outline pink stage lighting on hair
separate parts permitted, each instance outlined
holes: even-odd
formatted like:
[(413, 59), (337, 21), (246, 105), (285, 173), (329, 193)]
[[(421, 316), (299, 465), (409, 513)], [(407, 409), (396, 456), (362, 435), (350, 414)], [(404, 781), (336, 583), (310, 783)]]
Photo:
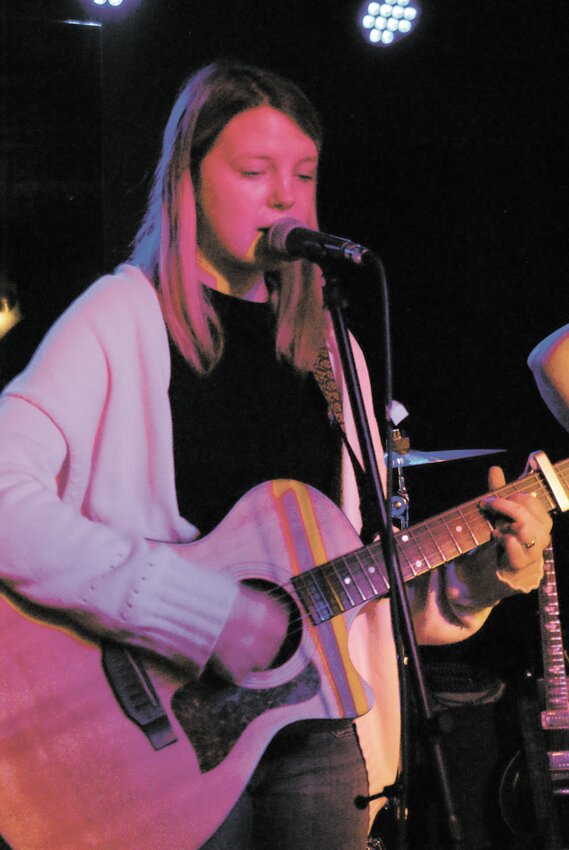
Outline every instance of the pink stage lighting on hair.
[(376, 46), (383, 47), (390, 46), (411, 33), (416, 26), (420, 15), (420, 8), (417, 0), (383, 0), (383, 2), (366, 2), (360, 11), (360, 28), (367, 41)]

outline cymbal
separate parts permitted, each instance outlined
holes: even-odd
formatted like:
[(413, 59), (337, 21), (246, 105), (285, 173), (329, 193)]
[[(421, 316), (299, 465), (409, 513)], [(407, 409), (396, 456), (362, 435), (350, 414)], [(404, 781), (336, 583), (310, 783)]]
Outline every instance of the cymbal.
[[(395, 468), (402, 466), (412, 466), (436, 463), (485, 455), (502, 452), (506, 449), (480, 449), (446, 450), (431, 452), (425, 452), (411, 449), (404, 453), (400, 453), (394, 452), (392, 456), (392, 467)], [(387, 454), (385, 458), (387, 461)]]

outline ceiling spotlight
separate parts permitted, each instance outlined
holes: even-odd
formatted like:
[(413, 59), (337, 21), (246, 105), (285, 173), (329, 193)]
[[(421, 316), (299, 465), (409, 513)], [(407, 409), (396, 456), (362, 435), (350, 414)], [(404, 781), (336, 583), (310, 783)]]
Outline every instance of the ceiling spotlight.
[(17, 292), (17, 286), (11, 281), (0, 271), (0, 339), (8, 333), (22, 318), (18, 301)]
[(418, 0), (384, 0), (384, 2), (366, 2), (360, 12), (360, 27), (365, 38), (372, 44), (379, 46), (388, 46), (410, 34), (417, 24), (420, 14), (420, 8)]

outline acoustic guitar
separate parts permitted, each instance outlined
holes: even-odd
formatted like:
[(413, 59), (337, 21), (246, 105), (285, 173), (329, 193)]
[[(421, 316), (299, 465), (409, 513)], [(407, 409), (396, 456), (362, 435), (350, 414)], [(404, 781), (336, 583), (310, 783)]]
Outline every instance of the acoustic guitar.
[[(143, 658), (126, 647), (101, 644), (44, 609), (34, 608), (4, 589), (0, 598), (0, 833), (15, 850), (197, 850), (217, 828), (237, 801), (269, 742), (286, 725), (308, 718), (353, 718), (368, 712), (374, 697), (351, 663), (347, 647), (350, 624), (365, 605), (388, 594), (388, 581), (380, 543), (364, 546), (342, 512), (317, 490), (294, 481), (272, 481), (259, 485), (242, 498), (213, 532), (197, 541), (176, 546), (180, 554), (240, 580), (255, 580), (286, 595), (295, 614), (291, 616), (291, 648), (278, 667), (250, 675), (239, 687), (208, 674), (193, 679), (150, 655)], [(407, 582), (490, 540), (493, 528), (476, 499), (396, 534), (396, 544), (404, 578)], [(533, 493), (549, 512), (562, 508), (569, 492), (569, 459), (555, 465), (543, 462), (521, 479), (496, 491), (506, 497), (516, 492)]]

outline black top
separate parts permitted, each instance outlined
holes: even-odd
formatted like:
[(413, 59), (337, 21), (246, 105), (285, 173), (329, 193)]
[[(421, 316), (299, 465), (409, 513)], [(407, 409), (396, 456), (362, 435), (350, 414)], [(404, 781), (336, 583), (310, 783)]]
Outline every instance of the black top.
[(171, 343), (172, 371), (170, 394), (173, 420), (176, 487), (180, 512), (204, 534), (214, 528), (240, 497), (252, 487), (266, 480), (288, 478), (311, 484), (339, 503), (340, 438), (329, 422), (325, 400), (312, 374), (304, 375), (275, 356), (275, 320), (269, 304), (246, 301), (212, 291), (210, 296), (224, 328), (225, 350), (221, 360), (209, 376), (197, 375)]

